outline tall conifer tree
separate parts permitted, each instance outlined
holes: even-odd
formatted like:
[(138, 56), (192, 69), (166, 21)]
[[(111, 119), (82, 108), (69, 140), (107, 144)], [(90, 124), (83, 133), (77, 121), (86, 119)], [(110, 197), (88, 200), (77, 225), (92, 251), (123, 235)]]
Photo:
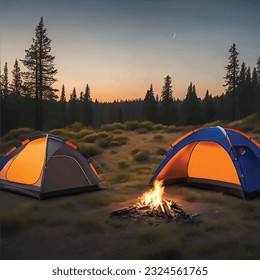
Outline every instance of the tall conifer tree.
[(91, 96), (90, 89), (89, 85), (87, 83), (83, 97), (84, 110), (83, 111), (83, 121), (86, 126), (92, 126), (93, 118), (93, 104)]
[(16, 59), (13, 67), (12, 74), (13, 77), (11, 85), (10, 85), (12, 93), (13, 94), (17, 97), (22, 95), (22, 79), (21, 70), (18, 64), (18, 60)]
[(239, 62), (238, 57), (239, 53), (238, 53), (236, 48), (236, 44), (234, 43), (229, 50), (230, 55), (229, 58), (229, 62), (227, 66), (225, 67), (227, 71), (225, 78), (226, 84), (223, 86), (227, 87), (227, 92), (228, 92), (233, 95), (232, 96), (232, 119), (235, 120), (236, 118), (236, 95), (237, 89), (239, 82)]
[(9, 86), (8, 71), (8, 67), (6, 62), (4, 66), (4, 71), (2, 80), (3, 88), (3, 95), (5, 99), (9, 94)]
[(36, 129), (43, 129), (43, 100), (54, 100), (58, 98), (58, 97), (55, 93), (57, 90), (53, 88), (53, 84), (58, 80), (55, 77), (57, 70), (54, 65), (54, 61), (55, 57), (51, 53), (51, 39), (48, 37), (47, 30), (44, 26), (43, 16), (41, 18), (39, 24), (36, 26), (35, 33), (32, 44), (29, 49), (25, 50), (25, 57), (22, 61), (23, 65), (27, 67), (28, 71), (24, 73), (24, 77), (26, 81), (27, 91), (35, 97), (36, 105)]

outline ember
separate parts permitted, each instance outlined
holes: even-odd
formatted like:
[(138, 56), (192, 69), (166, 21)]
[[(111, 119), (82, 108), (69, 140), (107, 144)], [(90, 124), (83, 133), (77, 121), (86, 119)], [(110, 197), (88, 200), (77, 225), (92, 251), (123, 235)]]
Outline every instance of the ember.
[(199, 222), (201, 217), (197, 214), (193, 215), (184, 211), (182, 207), (173, 201), (169, 200), (163, 198), (164, 188), (162, 185), (162, 181), (155, 181), (154, 188), (147, 192), (142, 195), (139, 202), (126, 208), (114, 211), (110, 214), (112, 218), (113, 217), (118, 217), (127, 218), (133, 221), (144, 221), (149, 223), (156, 224), (163, 221), (176, 223), (177, 222)]

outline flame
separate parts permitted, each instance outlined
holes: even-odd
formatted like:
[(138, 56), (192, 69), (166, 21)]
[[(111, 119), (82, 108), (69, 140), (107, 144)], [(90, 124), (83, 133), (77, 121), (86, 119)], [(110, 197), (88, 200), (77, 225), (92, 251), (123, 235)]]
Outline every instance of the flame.
[(143, 194), (140, 198), (142, 203), (144, 203), (145, 205), (149, 205), (152, 208), (157, 207), (160, 205), (162, 205), (162, 197), (164, 192), (163, 181), (157, 181), (157, 179), (154, 183), (154, 188), (147, 192)]

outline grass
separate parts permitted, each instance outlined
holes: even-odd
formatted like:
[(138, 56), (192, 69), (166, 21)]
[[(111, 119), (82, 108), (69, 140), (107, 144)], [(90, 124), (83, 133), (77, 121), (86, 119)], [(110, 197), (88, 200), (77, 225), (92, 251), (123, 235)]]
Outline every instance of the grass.
[(244, 132), (254, 131), (255, 132), (259, 131), (260, 117), (260, 115), (258, 114), (252, 114), (240, 120), (232, 122), (227, 126), (230, 127), (240, 130)]
[(67, 218), (63, 215), (49, 215), (49, 212), (41, 208), (36, 205), (23, 205), (25, 206), (18, 207), (14, 209), (8, 213), (1, 215), (1, 225), (2, 229), (1, 231), (3, 235), (10, 235), (18, 233), (28, 226), (45, 226), (49, 227), (58, 226), (61, 224), (67, 223)]
[(175, 234), (170, 226), (166, 225), (160, 225), (157, 227), (150, 225), (148, 225), (131, 231), (126, 234), (126, 237), (136, 239), (138, 243), (138, 253), (141, 259), (155, 259), (159, 260), (164, 259), (183, 259), (182, 255), (181, 250), (183, 243), (183, 238), (179, 235)]
[(105, 226), (104, 227), (104, 222), (95, 218), (96, 217), (91, 217), (88, 215), (84, 213), (82, 213), (73, 220), (73, 223), (77, 228), (86, 232), (90, 232), (103, 231)]
[(171, 126), (167, 126), (165, 129), (165, 132), (170, 133), (174, 133), (182, 131), (184, 129), (182, 127), (173, 125), (169, 125)]
[[(112, 188), (107, 190), (43, 201), (34, 201), (25, 204), (18, 199), (13, 208), (1, 213), (2, 235), (6, 253), (9, 249), (9, 257), (19, 256), (19, 247), (22, 253), (21, 258), (31, 256), (29, 251), (36, 251), (28, 245), (29, 240), (34, 247), (41, 243), (43, 237), (54, 236), (41, 249), (51, 257), (55, 256), (55, 250), (59, 251), (65, 258), (71, 256), (71, 250), (75, 249), (74, 258), (88, 259), (92, 252), (96, 252), (97, 259), (123, 258), (128, 259), (241, 259), (259, 259), (260, 246), (258, 234), (260, 228), (259, 224), (260, 214), (259, 200), (246, 201), (218, 193), (185, 187), (167, 188), (166, 197), (170, 194), (188, 212), (201, 214), (202, 222), (196, 225), (180, 224), (168, 224), (152, 225), (133, 223), (123, 219), (113, 219), (108, 216), (111, 211), (132, 203), (148, 189), (147, 184), (152, 175), (162, 159), (161, 154), (165, 153), (168, 145), (190, 128), (184, 127), (180, 128), (147, 122), (130, 122), (123, 124), (110, 124), (104, 125), (99, 129), (90, 129), (79, 123), (74, 124), (63, 129), (51, 130), (52, 133), (69, 140), (78, 145), (83, 152), (95, 157), (102, 166)], [(3, 145), (17, 143), (38, 133), (32, 129), (19, 129), (10, 132), (3, 137)], [(241, 123), (256, 122), (250, 128), (253, 137), (260, 139), (257, 134), (257, 116), (246, 120), (232, 124), (237, 128)], [(56, 242), (56, 235), (67, 237), (66, 241), (59, 240), (59, 246), (55, 246)], [(78, 241), (72, 246), (67, 241), (72, 239)], [(207, 125), (218, 125), (218, 123), (212, 123)], [(84, 244), (84, 248), (79, 248)]]
[(97, 144), (93, 143), (80, 143), (79, 142), (78, 147), (80, 150), (81, 151), (91, 157), (102, 154), (103, 151)]
[(126, 161), (122, 160), (117, 162), (117, 166), (121, 169), (124, 169), (129, 168), (130, 164)]
[(86, 128), (84, 124), (80, 122), (75, 122), (65, 127), (65, 129), (69, 130), (70, 131), (78, 132), (79, 131)]
[(131, 177), (129, 173), (127, 172), (121, 172), (117, 174), (110, 180), (110, 181), (115, 184), (118, 183), (127, 182), (131, 180)]
[(127, 144), (128, 140), (128, 137), (121, 135), (115, 135), (117, 136), (110, 135), (110, 136), (100, 139), (99, 139), (96, 141), (99, 146), (103, 148), (105, 148), (113, 146), (119, 146)]
[(126, 200), (128, 198), (124, 195), (122, 195), (118, 194), (111, 190), (106, 190), (108, 191), (102, 191), (87, 193), (82, 195), (78, 198), (76, 199), (77, 203), (79, 203), (89, 208), (97, 208), (101, 207), (106, 206), (114, 202), (121, 202)]
[(162, 147), (158, 147), (157, 149), (156, 147), (155, 154), (160, 155), (165, 155), (167, 151), (168, 150)]
[(133, 157), (134, 160), (140, 162), (146, 162), (150, 160), (150, 152), (146, 150), (141, 150), (143, 151), (140, 151), (134, 154)]
[(189, 202), (202, 202), (207, 203), (222, 204), (224, 201), (224, 197), (223, 193), (218, 193), (210, 191), (195, 189), (187, 187), (177, 187), (179, 188), (175, 188), (175, 194), (177, 194), (183, 196), (184, 199)]
[(114, 132), (120, 130), (120, 131), (125, 129), (125, 128), (124, 124), (120, 123), (113, 123), (111, 124), (106, 124), (102, 125), (100, 129), (106, 131), (112, 131)]
[(164, 140), (164, 136), (160, 134), (158, 134), (153, 137), (153, 141), (160, 142), (163, 140)]
[(109, 137), (110, 135), (109, 133), (104, 131), (99, 131), (101, 132), (95, 132), (85, 136), (86, 137), (81, 138), (81, 141), (84, 142), (93, 143), (98, 140), (100, 139)]

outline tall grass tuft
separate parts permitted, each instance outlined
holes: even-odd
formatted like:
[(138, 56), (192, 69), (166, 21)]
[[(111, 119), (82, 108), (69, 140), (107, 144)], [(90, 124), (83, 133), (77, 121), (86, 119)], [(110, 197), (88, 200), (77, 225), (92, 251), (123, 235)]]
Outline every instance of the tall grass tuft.
[(135, 161), (142, 162), (144, 162), (150, 160), (150, 152), (146, 150), (142, 150), (144, 151), (140, 151), (136, 153), (135, 153), (133, 157)]
[(110, 124), (103, 124), (100, 129), (100, 130), (109, 131), (120, 130), (124, 130), (125, 128), (124, 124), (120, 123), (114, 123)]
[(102, 154), (103, 150), (96, 144), (94, 143), (78, 143), (78, 147), (80, 150), (81, 151), (87, 155), (91, 157), (97, 155)]

